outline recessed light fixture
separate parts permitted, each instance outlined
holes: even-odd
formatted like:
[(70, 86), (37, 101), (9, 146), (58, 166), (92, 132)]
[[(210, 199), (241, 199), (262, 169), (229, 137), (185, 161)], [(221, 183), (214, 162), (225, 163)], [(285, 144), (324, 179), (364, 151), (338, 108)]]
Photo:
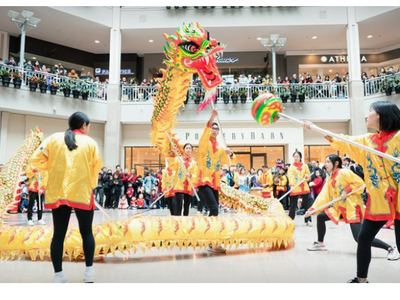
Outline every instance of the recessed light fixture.
[(257, 40), (261, 40), (263, 38), (259, 37), (258, 36)]
[(369, 38), (369, 39), (373, 37), (373, 35), (368, 35), (367, 38)]
[(98, 40), (93, 41), (98, 44), (99, 43), (101, 42)]
[(329, 70), (330, 74), (332, 71), (333, 70)]
[(149, 42), (149, 43), (153, 43), (154, 41), (150, 39)]
[(32, 57), (32, 59), (38, 59), (36, 57)]
[(312, 39), (315, 39), (313, 40), (317, 39), (317, 36), (313, 36)]

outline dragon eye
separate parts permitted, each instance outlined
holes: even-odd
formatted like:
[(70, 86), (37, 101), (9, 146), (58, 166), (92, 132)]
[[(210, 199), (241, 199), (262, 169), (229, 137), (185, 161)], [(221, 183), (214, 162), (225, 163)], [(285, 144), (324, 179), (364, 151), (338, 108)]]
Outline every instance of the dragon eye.
[(194, 43), (190, 42), (187, 42), (180, 45), (184, 50), (185, 50), (191, 53), (194, 53), (198, 51), (199, 49), (198, 45)]

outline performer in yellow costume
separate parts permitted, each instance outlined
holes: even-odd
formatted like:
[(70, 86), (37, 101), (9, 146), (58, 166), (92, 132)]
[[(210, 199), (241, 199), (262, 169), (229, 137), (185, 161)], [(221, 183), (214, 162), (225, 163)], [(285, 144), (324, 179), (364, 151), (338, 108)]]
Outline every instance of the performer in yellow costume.
[(35, 201), (37, 204), (38, 221), (37, 224), (40, 225), (46, 225), (45, 221), (42, 219), (43, 209), (43, 205), (48, 177), (46, 171), (38, 172), (39, 171), (29, 164), (26, 170), (26, 175), (29, 180), (29, 200), (27, 216), (28, 218), (28, 225), (32, 226), (34, 223), (32, 219), (33, 215), (33, 208)]
[[(376, 235), (387, 221), (395, 219), (395, 231), (397, 248), (400, 248), (400, 204), (398, 191), (400, 180), (400, 172), (398, 164), (380, 157), (350, 144), (330, 137), (327, 137), (333, 147), (343, 153), (348, 155), (363, 167), (365, 174), (365, 182), (367, 187), (368, 197), (365, 214), (365, 219), (362, 225), (359, 237), (357, 252), (357, 276), (348, 282), (359, 283), (367, 282), (368, 269), (371, 259), (371, 245)], [(380, 101), (372, 104), (366, 122), (366, 127), (376, 130), (376, 132), (358, 136), (345, 136), (349, 139), (374, 149), (391, 155), (395, 157), (399, 157), (400, 151), (400, 111), (396, 104), (389, 101)], [(311, 123), (307, 121), (303, 126), (309, 130)]]
[[(183, 207), (183, 215), (188, 217), (191, 199), (194, 194), (194, 191), (179, 161), (177, 156), (171, 166), (173, 167), (178, 171), (175, 171), (175, 178), (172, 187), (172, 193), (175, 195), (172, 199), (172, 210), (171, 214), (177, 216), (182, 216), (182, 205)], [(190, 143), (186, 143), (183, 147), (184, 154), (182, 157), (185, 167), (189, 175), (189, 178), (194, 186), (197, 181), (198, 171), (197, 162), (191, 157), (192, 153), (193, 147)], [(167, 185), (166, 188), (168, 190), (170, 186)]]
[(273, 176), (269, 169), (267, 165), (264, 165), (262, 168), (263, 173), (261, 175), (259, 180), (261, 185), (261, 187), (263, 187), (262, 193), (262, 197), (267, 198), (271, 198), (271, 194), (273, 191)]
[[(217, 139), (219, 132), (219, 128), (218, 124), (213, 122), (218, 114), (217, 110), (213, 109), (212, 114), (200, 139), (199, 144), (198, 161), (199, 175), (197, 184), (199, 196), (201, 197), (201, 201), (205, 201), (210, 210), (209, 216), (218, 216), (220, 181), (220, 175), (221, 167), (225, 164), (230, 164), (228, 156), (229, 154), (231, 157), (232, 164), (236, 164), (234, 154), (228, 149), (224, 149), (218, 144)], [(209, 251), (222, 252), (226, 250), (219, 246), (214, 248), (210, 248)]]
[[(288, 179), (283, 168), (279, 167), (277, 167), (278, 170), (278, 174), (273, 177), (273, 180), (275, 189), (275, 193), (274, 197), (278, 198), (279, 200), (287, 191), (287, 185)], [(282, 198), (280, 201), (282, 205), (285, 210), (289, 209), (289, 207), (287, 197)]]
[(71, 211), (74, 207), (78, 221), (80, 232), (82, 237), (86, 266), (84, 277), (84, 282), (94, 282), (93, 260), (95, 249), (95, 243), (92, 230), (93, 214), (95, 209), (93, 190), (97, 185), (98, 174), (103, 164), (96, 142), (88, 136), (90, 128), (90, 121), (87, 115), (81, 112), (76, 112), (68, 119), (69, 129), (64, 133), (56, 133), (47, 138), (33, 154), (29, 162), (36, 168), (42, 171), (48, 171), (48, 184), (44, 207), (52, 209), (54, 232), (50, 248), (55, 275), (53, 282), (68, 282), (62, 270), (62, 259), (64, 255), (63, 246), (68, 227)]
[[(332, 175), (328, 178), (323, 188), (311, 208), (306, 212), (306, 216), (310, 216), (315, 209), (340, 197), (344, 199), (335, 203), (330, 207), (321, 212), (317, 216), (317, 223), (318, 241), (306, 249), (310, 251), (323, 251), (328, 250), (323, 241), (326, 231), (326, 227), (325, 222), (331, 220), (336, 226), (340, 220), (350, 225), (354, 240), (358, 243), (358, 238), (365, 210), (363, 201), (361, 197), (362, 190), (349, 196), (347, 194), (363, 186), (364, 182), (361, 178), (349, 169), (342, 169), (342, 160), (337, 154), (332, 154), (326, 157), (326, 171)], [(375, 238), (372, 243), (372, 246), (388, 251), (388, 259), (393, 260), (398, 254), (397, 250), (389, 245), (380, 240)]]
[[(310, 178), (310, 173), (309, 169), (307, 165), (302, 163), (302, 153), (296, 150), (293, 155), (294, 162), (288, 169), (287, 175), (289, 180), (289, 184), (291, 189), (301, 182), (305, 178), (306, 180), (296, 188), (290, 192), (290, 202), (289, 215), (294, 221), (295, 215), (295, 210), (298, 198), (302, 196), (303, 205), (306, 211), (308, 210), (310, 203), (310, 189), (307, 182)], [(305, 222), (307, 226), (311, 226), (311, 217), (305, 217)]]
[(173, 215), (173, 211), (172, 200), (175, 195), (175, 194), (172, 187), (174, 186), (176, 178), (177, 168), (177, 164), (179, 163), (176, 159), (175, 154), (171, 154), (171, 156), (166, 158), (167, 162), (166, 167), (163, 171), (162, 176), (162, 191), (167, 204), (170, 211), (171, 215)]

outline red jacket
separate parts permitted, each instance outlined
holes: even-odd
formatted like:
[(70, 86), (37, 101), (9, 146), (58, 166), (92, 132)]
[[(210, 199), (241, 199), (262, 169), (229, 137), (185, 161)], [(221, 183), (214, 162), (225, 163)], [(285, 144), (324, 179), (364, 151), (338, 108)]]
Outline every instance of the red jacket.
[(323, 179), (321, 177), (317, 177), (312, 181), (312, 182), (316, 185), (312, 186), (312, 188), (315, 192), (317, 195), (321, 192), (323, 185)]

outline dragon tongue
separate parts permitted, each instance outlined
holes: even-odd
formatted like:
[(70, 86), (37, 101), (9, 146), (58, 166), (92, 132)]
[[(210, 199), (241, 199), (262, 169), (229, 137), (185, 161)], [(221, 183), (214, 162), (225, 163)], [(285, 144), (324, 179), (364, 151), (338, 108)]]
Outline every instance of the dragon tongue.
[(215, 61), (211, 59), (210, 59), (207, 65), (204, 65), (199, 68), (198, 71), (200, 78), (204, 86), (208, 89), (210, 89), (217, 86), (223, 82), (222, 78), (219, 71)]

